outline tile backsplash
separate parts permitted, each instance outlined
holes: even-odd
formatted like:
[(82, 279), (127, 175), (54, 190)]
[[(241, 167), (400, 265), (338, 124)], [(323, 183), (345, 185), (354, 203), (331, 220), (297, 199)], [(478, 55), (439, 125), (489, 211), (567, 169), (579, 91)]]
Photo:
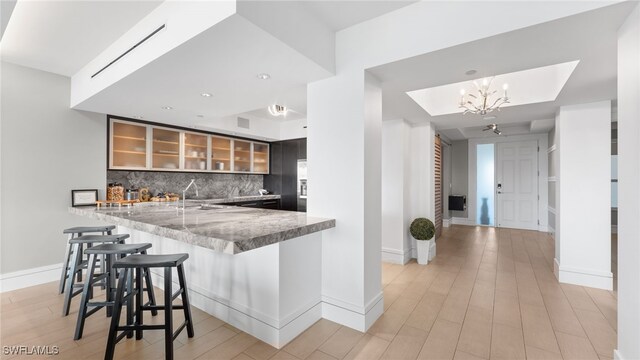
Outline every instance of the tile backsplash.
[[(183, 190), (189, 183), (194, 178), (199, 191), (199, 198), (222, 198), (238, 196), (258, 195), (258, 190), (263, 187), (263, 175), (227, 174), (190, 173), (172, 172), (121, 171), (120, 171), (110, 170), (107, 173), (107, 183), (121, 182), (125, 188), (137, 188), (148, 187), (152, 195), (162, 192), (173, 192), (181, 195)], [(191, 198), (195, 197), (195, 192), (192, 187), (187, 194), (187, 198)]]

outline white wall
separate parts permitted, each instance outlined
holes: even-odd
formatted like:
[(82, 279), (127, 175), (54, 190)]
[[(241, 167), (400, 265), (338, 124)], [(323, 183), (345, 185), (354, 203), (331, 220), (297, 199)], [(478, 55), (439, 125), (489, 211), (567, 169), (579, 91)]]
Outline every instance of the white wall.
[(307, 119), (300, 119), (298, 120), (282, 121), (280, 125), (280, 140), (296, 139), (301, 138), (307, 138)]
[(558, 161), (558, 171), (556, 175), (556, 243), (560, 250), (556, 253), (555, 266), (555, 274), (561, 282), (612, 290), (613, 281), (611, 270), (610, 168), (611, 160), (610, 152), (611, 114), (611, 101), (593, 103), (561, 107), (556, 118), (556, 130)]
[[(240, 116), (231, 116), (220, 118), (215, 120), (215, 125), (209, 126), (196, 126), (195, 128), (208, 131), (251, 138), (259, 140), (274, 141), (281, 140), (281, 130), (282, 122), (278, 120), (273, 120), (260, 118), (244, 114)], [(238, 117), (241, 117), (249, 120), (249, 129), (238, 126)]]
[[(452, 184), (452, 146), (448, 144), (450, 144), (450, 140), (445, 140), (448, 142), (444, 144), (444, 139), (443, 137), (442, 148), (442, 188), (443, 220), (447, 220), (451, 219), (451, 213), (448, 209), (448, 198), (451, 194)], [(445, 221), (445, 226), (447, 222)]]
[(65, 77), (8, 63), (2, 62), (1, 157), (1, 216), (2, 220), (1, 237), (1, 272), (4, 278), (8, 273), (62, 263), (67, 238), (61, 233), (64, 228), (81, 225), (97, 224), (96, 222), (69, 214), (66, 209), (71, 205), (71, 189), (98, 189), (101, 197), (105, 197), (106, 179), (106, 133), (107, 125), (105, 115), (69, 110), (70, 79)]
[[(434, 179), (434, 149), (435, 131), (431, 124), (427, 123), (419, 126), (414, 126), (411, 130), (411, 203), (411, 219), (423, 217), (434, 220), (435, 216), (434, 200), (435, 196)], [(412, 257), (417, 257), (416, 250), (416, 240), (410, 237), (412, 250)]]
[(405, 264), (411, 257), (411, 237), (408, 231), (411, 221), (411, 179), (411, 126), (403, 118), (398, 120), (384, 121), (382, 127), (382, 255), (382, 260), (391, 263)]
[(640, 10), (638, 4), (618, 32), (618, 151), (619, 157), (618, 254), (618, 348), (615, 355), (617, 359), (640, 359), (640, 279), (640, 220), (640, 146), (640, 69)]

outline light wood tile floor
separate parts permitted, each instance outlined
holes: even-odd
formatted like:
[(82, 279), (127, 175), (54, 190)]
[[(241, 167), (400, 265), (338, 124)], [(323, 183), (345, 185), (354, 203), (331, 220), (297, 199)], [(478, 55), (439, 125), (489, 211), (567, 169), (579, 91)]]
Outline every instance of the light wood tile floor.
[[(365, 359), (611, 359), (616, 345), (616, 293), (577, 286), (559, 284), (552, 273), (554, 246), (553, 239), (540, 232), (479, 227), (453, 226), (444, 230), (443, 235), (438, 241), (438, 256), (426, 267), (413, 262), (403, 266), (384, 263), (382, 275), (385, 313), (365, 334), (326, 320), (319, 321), (282, 349), (278, 350), (193, 307), (196, 337), (188, 340), (184, 331), (175, 342), (175, 354), (178, 359), (235, 359), (250, 360), (273, 359)], [(79, 298), (74, 299), (71, 316), (61, 317), (62, 296), (56, 294), (57, 283), (51, 283), (1, 294), (0, 325), (2, 345), (57, 345), (61, 354), (49, 358), (62, 359), (102, 359), (104, 351), (108, 321), (101, 312), (87, 319), (83, 340), (72, 341)], [(163, 359), (163, 333), (148, 331), (142, 341), (126, 340), (117, 345), (116, 355), (118, 359)], [(181, 323), (181, 313), (174, 312), (175, 323)], [(20, 357), (1, 355), (4, 360)], [(47, 356), (27, 356), (30, 360)], [(152, 320), (159, 323), (163, 320), (159, 317)]]

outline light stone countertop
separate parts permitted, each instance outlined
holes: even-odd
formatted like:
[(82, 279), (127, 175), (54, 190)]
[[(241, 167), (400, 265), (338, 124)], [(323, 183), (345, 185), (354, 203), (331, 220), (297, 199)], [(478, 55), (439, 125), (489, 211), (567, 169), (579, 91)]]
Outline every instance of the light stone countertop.
[[(201, 209), (199, 205), (227, 202), (231, 199), (219, 200), (186, 200), (186, 209), (177, 209), (177, 202), (167, 203), (144, 203), (122, 208), (110, 207), (97, 209), (93, 207), (69, 207), (70, 213), (95, 219), (191, 244), (227, 254), (237, 254), (308, 234), (335, 227), (335, 219), (309, 217), (306, 213), (232, 206), (221, 206), (221, 208)], [(233, 198), (233, 201), (268, 200), (268, 196), (257, 197)], [(271, 198), (280, 198), (277, 194)]]

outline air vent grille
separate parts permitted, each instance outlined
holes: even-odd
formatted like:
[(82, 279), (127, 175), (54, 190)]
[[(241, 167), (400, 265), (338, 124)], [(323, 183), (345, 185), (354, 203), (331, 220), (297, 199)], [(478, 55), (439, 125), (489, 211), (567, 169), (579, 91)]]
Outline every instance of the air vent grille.
[(246, 118), (238, 117), (237, 120), (237, 125), (239, 128), (250, 129), (250, 120)]
[(109, 63), (94, 74), (90, 77), (93, 78), (111, 66), (116, 62), (125, 56), (130, 52), (143, 43), (155, 35), (160, 31), (166, 27), (166, 24), (163, 24), (133, 46), (120, 55)]

